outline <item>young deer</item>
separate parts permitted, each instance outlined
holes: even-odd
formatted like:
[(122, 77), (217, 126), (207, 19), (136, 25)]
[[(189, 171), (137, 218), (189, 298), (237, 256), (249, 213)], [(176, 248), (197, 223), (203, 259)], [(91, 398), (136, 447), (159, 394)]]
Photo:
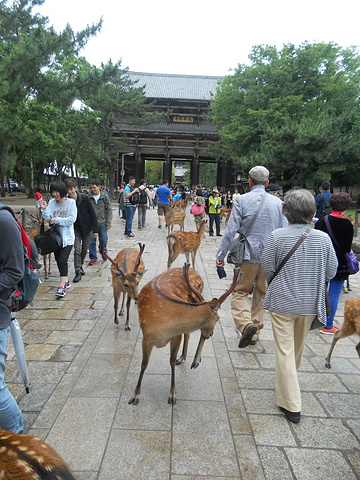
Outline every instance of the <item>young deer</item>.
[[(51, 253), (47, 255), (43, 255), (44, 271), (44, 278), (48, 280), (48, 274), (52, 273), (51, 272)], [(29, 235), (30, 239), (34, 242), (34, 240), (35, 236), (39, 235), (42, 220), (40, 218), (39, 223), (39, 224)], [(44, 229), (45, 231), (49, 229), (49, 224), (46, 222), (44, 222)], [(47, 266), (47, 258), (48, 260), (48, 269)]]
[[(328, 368), (331, 368), (330, 360), (332, 352), (337, 341), (348, 336), (352, 335), (356, 333), (360, 336), (360, 298), (354, 298), (346, 301), (344, 311), (344, 321), (341, 329), (336, 332), (333, 339), (329, 352), (325, 360), (326, 360), (325, 366)], [(360, 358), (360, 341), (355, 348)]]
[(7, 480), (76, 480), (68, 466), (55, 450), (40, 439), (24, 435), (17, 434), (0, 429), (0, 480)]
[(184, 231), (184, 223), (186, 215), (185, 211), (183, 209), (179, 208), (176, 207), (175, 204), (172, 204), (168, 212), (166, 213), (165, 218), (166, 225), (168, 226), (168, 234), (172, 233), (174, 228), (174, 225), (177, 224), (179, 225), (181, 231)]
[(168, 257), (167, 268), (170, 268), (173, 263), (177, 258), (181, 254), (185, 254), (187, 263), (191, 262), (190, 261), (190, 254), (191, 252), (192, 267), (195, 268), (195, 260), (198, 249), (205, 234), (209, 230), (208, 227), (207, 220), (203, 219), (199, 222), (198, 231), (196, 232), (190, 232), (178, 231), (173, 233), (167, 237), (168, 250), (169, 254)]
[(138, 286), (140, 281), (146, 270), (144, 263), (141, 257), (145, 247), (144, 244), (139, 243), (140, 252), (139, 250), (132, 248), (125, 248), (118, 253), (114, 260), (110, 258), (107, 253), (106, 255), (111, 264), (112, 282), (113, 290), (115, 315), (114, 320), (115, 324), (119, 323), (117, 314), (119, 301), (121, 293), (123, 294), (122, 303), (119, 315), (121, 317), (124, 313), (125, 296), (127, 295), (127, 314), (125, 326), (125, 331), (130, 331), (129, 316), (130, 305), (133, 298), (136, 304), (137, 303), (138, 297)]
[(176, 357), (180, 346), (182, 334), (189, 334), (193, 331), (201, 329), (201, 336), (191, 368), (197, 368), (201, 360), (201, 353), (205, 340), (212, 336), (214, 327), (219, 318), (218, 310), (223, 302), (231, 293), (240, 279), (240, 268), (234, 269), (234, 277), (231, 287), (219, 299), (215, 298), (209, 302), (205, 301), (199, 292), (204, 282), (195, 270), (189, 269), (190, 265), (186, 263), (183, 268), (176, 268), (167, 270), (153, 279), (143, 287), (139, 295), (138, 306), (139, 320), (143, 335), (142, 344), (142, 359), (140, 375), (133, 395), (127, 403), (136, 405), (139, 401), (142, 379), (148, 364), (153, 346), (160, 348), (170, 342), (171, 385), (168, 403), (174, 405), (176, 401), (175, 376)]

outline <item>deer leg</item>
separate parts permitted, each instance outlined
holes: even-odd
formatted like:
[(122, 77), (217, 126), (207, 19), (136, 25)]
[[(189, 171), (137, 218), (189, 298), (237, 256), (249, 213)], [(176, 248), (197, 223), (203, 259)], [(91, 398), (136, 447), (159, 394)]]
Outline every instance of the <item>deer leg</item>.
[[(129, 323), (129, 313), (131, 301), (131, 297), (128, 293), (127, 295), (127, 301), (126, 305), (127, 309), (127, 314), (125, 326), (125, 331), (131, 331), (131, 329)], [(125, 293), (124, 296), (125, 298)]]
[(181, 356), (177, 359), (176, 364), (176, 365), (180, 365), (181, 364), (185, 361), (187, 356), (188, 346), (190, 335), (185, 333), (184, 335), (183, 348)]
[(128, 402), (128, 404), (132, 404), (137, 405), (139, 402), (139, 396), (141, 392), (141, 385), (144, 373), (148, 365), (151, 353), (153, 346), (152, 344), (147, 344), (144, 338), (143, 337), (142, 344), (142, 357), (141, 370), (137, 384), (133, 395)]
[(171, 385), (170, 392), (168, 400), (168, 403), (174, 405), (176, 404), (176, 398), (175, 377), (175, 373), (176, 359), (178, 351), (180, 346), (181, 340), (182, 335), (177, 335), (179, 336), (173, 337), (170, 341), (170, 354), (171, 376)]
[(204, 330), (201, 330), (201, 335), (194, 359), (191, 365), (191, 369), (196, 368), (198, 367), (201, 361), (201, 355), (205, 340), (209, 338), (213, 335), (213, 329), (209, 331), (208, 329)]
[(44, 270), (44, 278), (47, 279), (48, 279), (47, 261), (47, 255), (45, 255), (43, 256)]
[(119, 324), (118, 315), (117, 317), (119, 298), (121, 293), (118, 289), (114, 288), (113, 287), (114, 305), (114, 322), (115, 324)]
[(331, 367), (330, 361), (332, 353), (333, 350), (335, 345), (340, 338), (342, 338), (341, 331), (342, 330), (340, 330), (335, 333), (329, 352), (325, 360), (325, 366), (330, 369)]
[(124, 293), (123, 292), (122, 303), (121, 308), (119, 314), (119, 316), (122, 316), (124, 314), (124, 310), (125, 298), (126, 294)]
[[(195, 268), (195, 260), (197, 251), (195, 250), (191, 252), (192, 266), (194, 270)], [(189, 263), (188, 259), (187, 262)]]

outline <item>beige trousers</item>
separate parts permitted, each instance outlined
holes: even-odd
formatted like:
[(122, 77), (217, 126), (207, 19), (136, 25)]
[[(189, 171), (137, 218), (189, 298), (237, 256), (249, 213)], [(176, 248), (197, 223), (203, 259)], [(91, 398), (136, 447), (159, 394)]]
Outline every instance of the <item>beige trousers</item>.
[[(262, 265), (248, 262), (244, 262), (241, 266), (243, 273), (243, 277), (232, 293), (231, 304), (231, 309), (235, 324), (238, 330), (243, 333), (244, 329), (249, 323), (253, 323), (257, 328), (257, 332), (253, 338), (257, 338), (264, 325), (265, 310), (261, 308), (266, 291), (267, 283), (261, 268)], [(248, 296), (253, 284), (255, 285), (252, 297), (251, 308), (249, 307)]]
[(281, 314), (273, 311), (269, 311), (272, 320), (272, 324), (275, 343), (276, 359), (276, 372), (275, 389), (277, 405), (286, 409), (292, 412), (301, 412), (301, 398), (300, 389), (298, 381), (297, 372), (300, 366), (306, 340), (311, 324), (314, 319), (314, 315), (305, 315), (301, 316)]

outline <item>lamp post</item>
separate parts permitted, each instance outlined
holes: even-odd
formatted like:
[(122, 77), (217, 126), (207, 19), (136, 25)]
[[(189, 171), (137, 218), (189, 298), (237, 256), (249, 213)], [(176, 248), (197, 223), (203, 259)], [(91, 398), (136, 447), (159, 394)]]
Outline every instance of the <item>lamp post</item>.
[(124, 181), (125, 170), (124, 167), (124, 157), (127, 155), (132, 156), (135, 154), (132, 152), (128, 153), (126, 153), (122, 154), (121, 172), (121, 183), (125, 182)]

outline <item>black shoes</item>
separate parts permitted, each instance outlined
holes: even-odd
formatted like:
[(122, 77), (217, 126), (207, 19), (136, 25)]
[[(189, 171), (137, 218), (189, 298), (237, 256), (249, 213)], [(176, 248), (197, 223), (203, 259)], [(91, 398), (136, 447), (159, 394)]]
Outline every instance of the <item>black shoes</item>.
[(73, 277), (73, 282), (76, 283), (80, 281), (81, 279), (81, 272), (79, 271), (80, 272), (76, 272), (74, 279)]
[(81, 275), (85, 275), (85, 272), (82, 266), (80, 269), (80, 273)]
[(218, 234), (216, 235), (221, 237), (222, 235), (223, 234)]
[(279, 408), (292, 423), (299, 423), (301, 418), (301, 412), (291, 412), (286, 409), (282, 407), (279, 407)]
[(253, 324), (248, 324), (245, 328), (239, 343), (239, 348), (244, 348), (248, 346), (252, 340), (253, 335), (257, 332), (257, 327)]

